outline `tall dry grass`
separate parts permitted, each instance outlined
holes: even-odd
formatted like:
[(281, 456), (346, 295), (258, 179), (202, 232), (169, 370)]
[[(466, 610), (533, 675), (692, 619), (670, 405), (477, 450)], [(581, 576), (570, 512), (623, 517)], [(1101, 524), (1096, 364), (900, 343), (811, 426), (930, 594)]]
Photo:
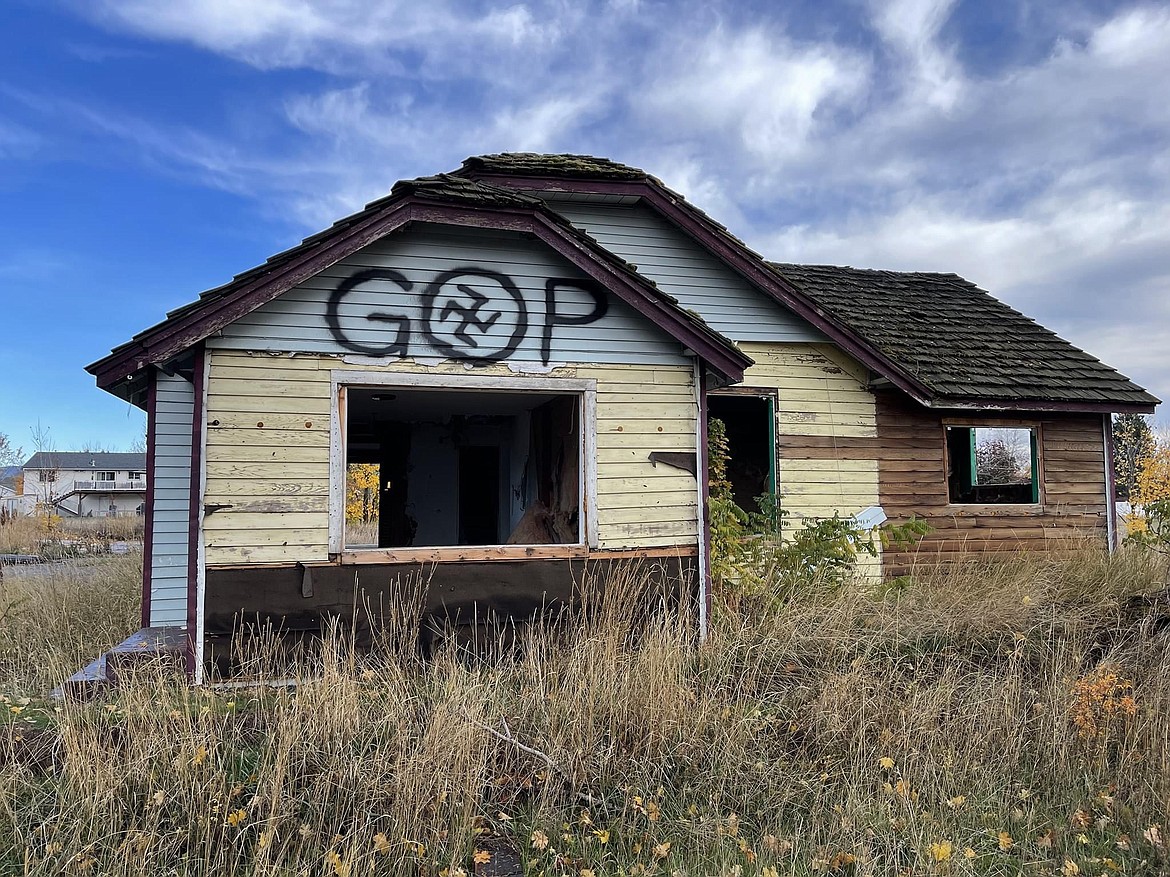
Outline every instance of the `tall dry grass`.
[[(1170, 609), (1153, 597), (1165, 587), (1166, 567), (1156, 555), (1079, 553), (921, 572), (893, 594), (866, 584), (782, 600), (763, 594), (716, 606), (709, 640), (697, 645), (692, 620), (667, 610), (635, 622), (628, 608), (642, 600), (643, 577), (627, 574), (571, 624), (518, 629), (473, 656), (451, 645), (426, 663), (392, 634), (373, 655), (356, 655), (339, 629), (296, 668), (298, 688), (215, 691), (188, 688), (145, 670), (97, 703), (20, 706), (0, 745), (0, 870), (32, 874), (457, 874), (516, 850), (532, 874), (1153, 874), (1166, 872), (1170, 784), (1170, 663), (1163, 621)], [(408, 586), (390, 631), (411, 632), (419, 623)], [(273, 677), (287, 673), (260, 643), (248, 666)], [(13, 680), (27, 689), (43, 677)]]
[(142, 554), (133, 553), (119, 556), (81, 559), (19, 568), (7, 567), (0, 583), (0, 694), (16, 697), (33, 697), (53, 689), (65, 678), (139, 628), (142, 567)]
[(74, 545), (91, 553), (103, 553), (109, 550), (109, 542), (142, 540), (144, 533), (144, 520), (139, 517), (64, 518), (54, 515), (40, 514), (13, 518), (0, 525), (0, 554), (60, 555), (62, 543)]

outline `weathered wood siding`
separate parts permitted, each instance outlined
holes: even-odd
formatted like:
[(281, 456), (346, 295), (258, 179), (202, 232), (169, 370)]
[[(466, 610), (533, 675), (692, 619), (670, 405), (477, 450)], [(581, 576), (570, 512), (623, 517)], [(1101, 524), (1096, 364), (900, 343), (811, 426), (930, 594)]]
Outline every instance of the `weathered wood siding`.
[(865, 388), (865, 371), (830, 345), (760, 344), (745, 343), (741, 346), (756, 362), (747, 372), (742, 386), (775, 389), (778, 395), (777, 420), (778, 480), (784, 507), (797, 518), (853, 514), (878, 502), (877, 460), (836, 453), (838, 447), (876, 435), (876, 415), (873, 395)]
[[(1038, 433), (1041, 503), (1037, 506), (987, 505), (953, 505), (949, 503), (945, 455), (944, 416), (892, 394), (881, 393), (878, 402), (878, 447), (881, 503), (892, 520), (903, 521), (913, 516), (926, 520), (933, 529), (912, 552), (887, 552), (886, 575), (903, 573), (914, 559), (947, 560), (974, 552), (1013, 550), (1036, 551), (1067, 544), (1070, 538), (1100, 538), (1104, 545), (1107, 526), (1104, 441), (1100, 415), (1063, 415), (1048, 413), (1029, 416), (993, 417), (994, 425), (1036, 426)], [(963, 413), (955, 418), (977, 426), (980, 417)]]
[(155, 445), (151, 571), (150, 618), (151, 626), (180, 626), (187, 624), (188, 563), (189, 535), (194, 392), (192, 384), (177, 375), (170, 376), (160, 373), (156, 377), (157, 383), (155, 415)]
[[(205, 504), (232, 506), (207, 516), (204, 526), (208, 564), (327, 560), (331, 370), (341, 368), (450, 375), (454, 386), (467, 367), (458, 363), (423, 365), (412, 361), (373, 366), (364, 358), (355, 365), (339, 357), (309, 354), (293, 356), (220, 350), (212, 351), (208, 394), (207, 483)], [(648, 462), (650, 451), (695, 451), (697, 402), (691, 365), (586, 365), (559, 367), (543, 375), (597, 380), (597, 490), (599, 547), (604, 549), (695, 545), (697, 538), (696, 478), (688, 473)], [(505, 364), (476, 367), (476, 374), (507, 375), (523, 381)]]
[[(772, 344), (742, 343), (741, 348), (756, 361), (746, 372), (743, 387), (774, 389), (777, 393), (777, 477), (782, 506), (789, 514), (788, 522), (798, 524), (807, 519), (852, 515), (878, 503), (878, 462), (872, 450), (866, 456), (850, 449), (873, 442), (877, 433), (875, 399), (866, 386), (868, 376), (864, 368), (829, 344)], [(861, 567), (869, 573), (877, 572), (878, 561), (863, 556)]]
[(552, 200), (549, 205), (610, 250), (636, 266), (638, 271), (681, 302), (683, 306), (700, 314), (714, 328), (735, 341), (778, 342), (813, 342), (827, 340), (816, 329), (763, 294), (686, 235), (647, 207), (560, 200)]
[[(469, 354), (480, 356), (505, 348), (514, 329), (523, 337), (501, 359), (517, 363), (542, 362), (542, 343), (546, 326), (546, 283), (551, 279), (585, 280), (584, 274), (549, 248), (515, 233), (419, 225), (376, 242), (225, 327), (221, 335), (207, 341), (208, 348), (350, 354), (361, 354), (394, 345), (401, 324), (388, 316), (409, 319), (406, 356), (444, 359), (449, 354), (437, 348), (427, 329), (443, 341), (464, 347)], [(557, 312), (562, 319), (551, 327), (551, 364), (576, 362), (674, 365), (686, 362), (678, 343), (617, 298), (609, 295), (607, 312), (596, 320), (574, 323), (565, 320), (588, 317), (594, 304), (587, 293), (565, 285), (557, 288)], [(474, 344), (466, 344), (453, 334), (460, 322), (460, 311), (446, 309), (449, 301), (466, 308), (475, 303), (459, 286), (472, 287), (488, 299), (474, 315), (485, 319), (500, 314), (488, 328), (472, 326), (466, 334)], [(347, 292), (336, 307), (336, 327), (329, 326), (329, 299), (348, 278), (370, 269), (396, 271), (412, 286), (407, 292), (395, 280), (371, 280)], [(425, 320), (424, 299), (437, 277), (461, 269), (472, 273), (450, 280), (435, 297), (430, 320)], [(492, 271), (513, 283), (524, 303), (520, 306), (498, 280), (473, 274)]]

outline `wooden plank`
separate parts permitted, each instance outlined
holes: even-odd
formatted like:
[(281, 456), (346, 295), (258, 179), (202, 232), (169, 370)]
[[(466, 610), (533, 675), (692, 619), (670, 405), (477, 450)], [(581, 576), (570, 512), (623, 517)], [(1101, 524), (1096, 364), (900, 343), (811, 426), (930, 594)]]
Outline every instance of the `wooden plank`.
[(533, 546), (457, 547), (444, 548), (347, 550), (341, 554), (340, 561), (344, 565), (403, 563), (481, 562), (499, 560), (586, 558), (590, 550), (584, 546), (552, 545)]
[(224, 414), (237, 413), (252, 415), (291, 414), (313, 420), (329, 417), (329, 402), (328, 393), (318, 398), (308, 398), (281, 394), (274, 396), (244, 396), (216, 393), (213, 387), (208, 398), (207, 420), (222, 419)]
[(228, 565), (258, 563), (277, 563), (316, 562), (329, 560), (325, 543), (316, 544), (275, 546), (269, 545), (237, 546), (207, 546), (207, 561), (209, 565)]
[(327, 542), (327, 528), (322, 520), (322, 526), (313, 526), (302, 528), (289, 528), (259, 529), (243, 530), (237, 527), (228, 527), (207, 532), (207, 544), (209, 548), (256, 546), (325, 546)]
[(304, 428), (303, 424), (312, 420), (301, 420), (302, 429), (287, 429), (271, 428), (271, 421), (267, 419), (253, 421), (246, 427), (232, 428), (208, 427), (207, 445), (231, 447), (248, 446), (265, 447), (316, 446), (327, 447), (329, 440), (329, 425), (327, 421), (317, 420), (312, 428)]
[[(328, 456), (328, 445), (317, 444), (301, 447), (283, 446), (257, 447), (253, 446), (215, 444), (207, 447), (207, 462), (220, 466), (237, 464), (266, 463), (274, 468), (268, 470), (271, 475), (278, 477), (284, 474), (279, 468), (287, 464), (311, 465), (321, 463), (327, 466)], [(217, 469), (217, 474), (221, 473), (223, 469)]]
[(235, 478), (218, 480), (214, 485), (215, 490), (213, 495), (210, 484), (206, 495), (225, 498), (235, 497), (261, 500), (267, 498), (319, 497), (328, 495), (328, 477), (295, 481), (281, 480), (270, 477), (257, 477), (255, 478)]
[(288, 512), (278, 511), (244, 511), (234, 507), (229, 509), (223, 509), (206, 516), (204, 526), (208, 533), (236, 530), (242, 531), (253, 530), (267, 530), (271, 531), (324, 529), (327, 525), (327, 512), (309, 511)]
[[(284, 463), (274, 466), (271, 461), (267, 462), (250, 461), (246, 462), (226, 461), (209, 461), (208, 470), (209, 483), (214, 479), (232, 479), (277, 478), (284, 482), (294, 481), (313, 482), (323, 479), (328, 480), (329, 468), (327, 460), (319, 462)], [(209, 491), (214, 491), (215, 487), (209, 486)]]

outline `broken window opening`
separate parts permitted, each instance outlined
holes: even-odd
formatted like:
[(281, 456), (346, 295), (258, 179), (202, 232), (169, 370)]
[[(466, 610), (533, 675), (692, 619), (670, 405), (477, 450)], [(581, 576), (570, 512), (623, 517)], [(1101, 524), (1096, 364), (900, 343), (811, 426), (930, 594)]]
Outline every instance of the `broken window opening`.
[(751, 395), (738, 392), (726, 394), (712, 394), (708, 396), (708, 419), (717, 418), (725, 424), (729, 452), (728, 479), (731, 483), (734, 501), (739, 507), (750, 513), (761, 512), (757, 498), (763, 495), (775, 495), (777, 488), (775, 432), (775, 397), (771, 395)]
[(1036, 429), (1029, 427), (998, 427), (946, 426), (949, 502), (959, 504), (1039, 504), (1038, 446)]
[[(430, 548), (474, 546), (581, 544), (583, 518), (581, 488), (582, 396), (578, 393), (348, 386), (346, 390), (345, 442), (347, 495), (344, 548)], [(362, 475), (376, 484), (376, 523), (360, 522), (365, 512), (356, 489)]]

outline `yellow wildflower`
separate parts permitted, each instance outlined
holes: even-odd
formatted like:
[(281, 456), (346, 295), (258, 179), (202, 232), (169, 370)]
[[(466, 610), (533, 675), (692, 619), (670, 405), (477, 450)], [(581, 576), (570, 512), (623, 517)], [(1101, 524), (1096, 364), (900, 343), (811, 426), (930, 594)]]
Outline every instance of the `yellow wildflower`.
[(490, 862), (492, 858), (491, 853), (485, 850), (475, 849), (473, 856), (473, 860), (475, 864), (486, 864)]
[(606, 829), (599, 830), (594, 830), (593, 833), (601, 844), (607, 844), (610, 838), (610, 832)]
[(540, 830), (534, 830), (531, 835), (531, 844), (535, 849), (544, 851), (548, 846), (549, 839), (546, 833)]
[(1014, 845), (1014, 840), (1008, 832), (1004, 831), (1000, 831), (998, 834), (998, 845), (1000, 850), (1005, 851), (1010, 850)]
[(234, 828), (241, 826), (245, 822), (247, 815), (246, 811), (243, 809), (238, 809), (230, 812), (227, 818), (228, 825)]
[(201, 745), (196, 751), (192, 759), (192, 764), (196, 766), (202, 765), (206, 760), (208, 756), (208, 750), (206, 746)]
[(971, 860), (976, 858), (976, 852), (973, 848), (969, 847), (965, 847), (963, 852), (966, 859)]
[(331, 867), (335, 877), (350, 877), (352, 870), (352, 865), (341, 858), (339, 854), (330, 849), (326, 855), (326, 860)]
[(943, 841), (932, 843), (930, 847), (930, 852), (933, 859), (939, 862), (951, 860), (953, 853), (953, 845), (948, 839)]
[(886, 770), (891, 770), (894, 768), (895, 764), (894, 760), (888, 756), (884, 756), (879, 759), (879, 765)]

